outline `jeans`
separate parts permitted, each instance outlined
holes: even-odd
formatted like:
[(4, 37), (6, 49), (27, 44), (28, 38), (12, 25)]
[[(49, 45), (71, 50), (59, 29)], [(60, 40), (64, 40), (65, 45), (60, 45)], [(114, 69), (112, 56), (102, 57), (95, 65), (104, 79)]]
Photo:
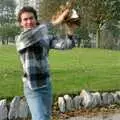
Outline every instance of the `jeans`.
[(34, 90), (30, 89), (27, 85), (24, 85), (24, 94), (26, 98), (32, 117), (32, 120), (50, 120), (51, 115), (52, 101), (52, 91), (51, 84), (50, 80), (48, 80), (47, 85), (43, 87), (38, 88)]

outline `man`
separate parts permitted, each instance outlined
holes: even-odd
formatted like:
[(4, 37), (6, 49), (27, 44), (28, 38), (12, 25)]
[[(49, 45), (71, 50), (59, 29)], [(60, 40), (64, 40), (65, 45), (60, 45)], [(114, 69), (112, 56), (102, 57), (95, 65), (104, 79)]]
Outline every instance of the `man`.
[(74, 40), (72, 39), (73, 29), (70, 29), (75, 26), (73, 25), (69, 25), (68, 28), (68, 38), (65, 39), (67, 40), (59, 39), (52, 34), (50, 30), (55, 26), (62, 23), (69, 12), (68, 8), (56, 19), (48, 23), (39, 25), (36, 12), (32, 7), (26, 6), (21, 9), (18, 14), (18, 21), (23, 31), (18, 37), (16, 41), (16, 47), (18, 52), (20, 56), (21, 62), (23, 66), (23, 70), (24, 74), (23, 78), (24, 88), (24, 94), (25, 96), (31, 112), (32, 118), (32, 120), (50, 120), (51, 115), (52, 99), (51, 79), (49, 70), (48, 57), (48, 53), (50, 48), (61, 49), (68, 49), (73, 47)]

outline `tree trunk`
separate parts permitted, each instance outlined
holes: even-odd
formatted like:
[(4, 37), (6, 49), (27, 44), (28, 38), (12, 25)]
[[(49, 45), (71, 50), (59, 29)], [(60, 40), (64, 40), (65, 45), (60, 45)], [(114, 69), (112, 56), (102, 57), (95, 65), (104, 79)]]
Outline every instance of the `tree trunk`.
[(96, 32), (96, 48), (100, 48), (100, 28), (99, 26)]
[(2, 35), (2, 45), (6, 44), (5, 43), (5, 40), (3, 39), (5, 39)]
[(8, 46), (8, 43), (9, 37), (6, 37), (6, 43)]

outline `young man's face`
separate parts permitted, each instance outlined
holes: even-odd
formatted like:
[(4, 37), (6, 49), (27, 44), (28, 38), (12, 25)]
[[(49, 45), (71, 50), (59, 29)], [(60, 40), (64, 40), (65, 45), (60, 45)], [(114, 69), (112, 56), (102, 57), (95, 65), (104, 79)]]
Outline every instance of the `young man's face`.
[(36, 27), (37, 20), (35, 18), (33, 13), (31, 12), (25, 12), (21, 14), (21, 20), (20, 24), (22, 28), (23, 26), (23, 29), (31, 29), (35, 27)]

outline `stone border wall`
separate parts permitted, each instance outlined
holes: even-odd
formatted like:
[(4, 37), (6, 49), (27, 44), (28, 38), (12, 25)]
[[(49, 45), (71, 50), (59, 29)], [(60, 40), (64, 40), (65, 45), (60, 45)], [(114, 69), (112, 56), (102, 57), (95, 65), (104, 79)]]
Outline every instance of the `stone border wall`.
[(30, 120), (31, 116), (30, 113), (29, 108), (24, 97), (15, 96), (11, 102), (9, 104), (6, 99), (4, 99), (0, 100), (0, 120)]
[[(80, 95), (76, 95), (75, 97), (71, 97), (70, 95), (59, 96), (58, 99), (57, 103), (59, 108), (60, 112), (64, 113), (65, 112), (71, 111), (83, 108), (92, 108), (102, 106), (108, 106), (114, 104), (120, 104), (120, 91), (112, 92), (105, 92), (101, 93), (97, 92), (91, 92), (84, 90), (83, 89), (80, 93)], [(12, 100), (13, 101), (9, 102), (5, 99), (0, 100), (0, 120), (31, 120), (31, 116), (30, 113), (29, 108), (24, 97), (15, 96)]]
[(83, 108), (92, 108), (112, 105), (115, 104), (116, 104), (120, 105), (120, 91), (112, 92), (102, 92), (104, 93), (96, 92), (91, 92), (84, 90), (82, 90), (80, 94), (81, 95), (78, 95), (72, 98), (71, 96), (66, 94), (66, 95), (58, 97), (58, 105), (60, 112), (64, 112), (62, 113), (75, 110)]

